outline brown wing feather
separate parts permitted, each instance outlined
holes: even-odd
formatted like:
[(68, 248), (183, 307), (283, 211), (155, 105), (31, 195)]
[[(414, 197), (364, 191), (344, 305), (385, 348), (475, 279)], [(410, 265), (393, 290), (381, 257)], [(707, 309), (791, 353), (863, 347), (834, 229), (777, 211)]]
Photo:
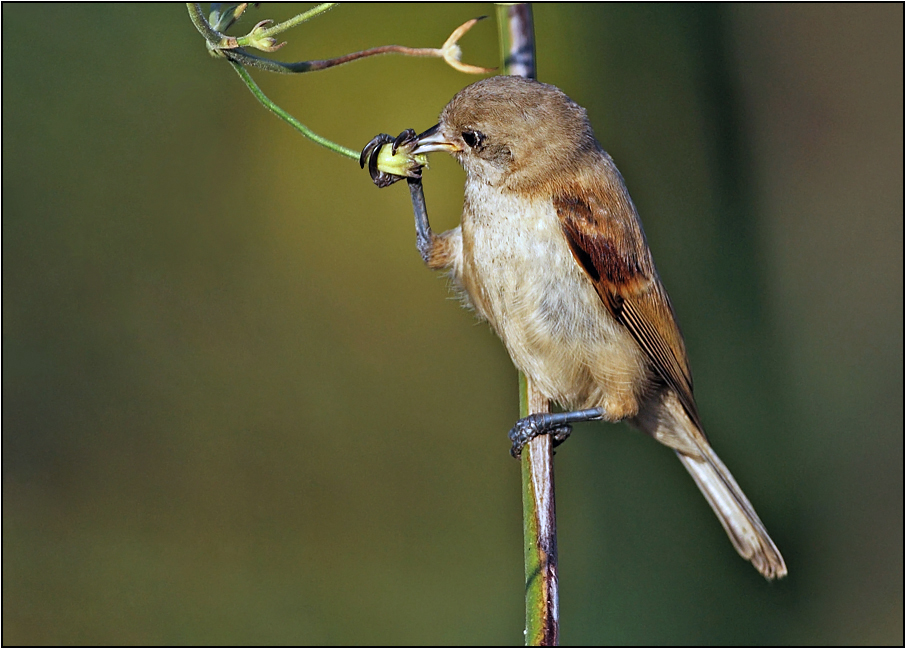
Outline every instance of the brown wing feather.
[(599, 188), (593, 192), (572, 191), (555, 195), (553, 200), (562, 228), (577, 261), (588, 275), (604, 304), (615, 318), (626, 327), (649, 359), (659, 376), (674, 389), (691, 420), (701, 430), (700, 422), (693, 395), (691, 374), (682, 337), (675, 320), (672, 307), (656, 273), (637, 215), (623, 185), (620, 181), (617, 186)]

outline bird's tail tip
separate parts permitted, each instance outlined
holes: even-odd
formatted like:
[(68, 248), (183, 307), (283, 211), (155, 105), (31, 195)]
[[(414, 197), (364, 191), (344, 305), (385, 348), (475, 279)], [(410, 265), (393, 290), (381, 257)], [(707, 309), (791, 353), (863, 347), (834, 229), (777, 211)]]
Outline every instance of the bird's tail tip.
[(750, 562), (769, 581), (787, 576), (788, 571), (784, 559), (748, 500), (730, 473), (710, 447), (702, 449), (704, 458), (695, 458), (676, 452), (679, 457), (710, 504), (739, 554)]

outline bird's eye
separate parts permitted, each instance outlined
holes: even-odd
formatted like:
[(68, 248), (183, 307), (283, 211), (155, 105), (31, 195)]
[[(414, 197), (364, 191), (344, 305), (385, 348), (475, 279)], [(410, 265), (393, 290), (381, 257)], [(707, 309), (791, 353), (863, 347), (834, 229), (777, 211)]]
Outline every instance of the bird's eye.
[(464, 141), (469, 147), (474, 148), (479, 146), (485, 139), (485, 135), (479, 131), (465, 131), (461, 134)]

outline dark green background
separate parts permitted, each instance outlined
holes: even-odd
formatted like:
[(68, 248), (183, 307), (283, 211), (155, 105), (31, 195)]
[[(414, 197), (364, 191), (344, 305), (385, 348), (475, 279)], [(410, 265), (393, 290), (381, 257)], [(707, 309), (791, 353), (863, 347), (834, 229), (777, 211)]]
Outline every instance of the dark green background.
[[(2, 5), (3, 643), (8, 644), (224, 643), (513, 644), (522, 642), (523, 593), (519, 467), (508, 455), (506, 433), (517, 415), (516, 374), (494, 335), (449, 297), (444, 280), (425, 269), (415, 249), (409, 198), (402, 184), (379, 192), (356, 164), (308, 142), (258, 105), (225, 63), (209, 58), (182, 5)], [(715, 447), (748, 494), (789, 562), (789, 578), (769, 584), (737, 556), (704, 500), (671, 452), (624, 426), (582, 425), (556, 457), (564, 644), (902, 644), (904, 639), (903, 6), (598, 6), (586, 4), (536, 6), (539, 79), (558, 85), (583, 106), (626, 178), (687, 339), (702, 415)], [(376, 133), (428, 128), (453, 93), (473, 80), (435, 60), (387, 56), (301, 77), (255, 74), (271, 97), (322, 135), (359, 149)], [(289, 33), (283, 60), (322, 58), (385, 43), (438, 47), (455, 26), (492, 6), (346, 5)], [(439, 230), (457, 224), (464, 176), (452, 160), (435, 156), (425, 181), (429, 209)], [(497, 65), (496, 28), (492, 17), (462, 40), (467, 63)], [(293, 8), (264, 4), (240, 25), (293, 15)]]

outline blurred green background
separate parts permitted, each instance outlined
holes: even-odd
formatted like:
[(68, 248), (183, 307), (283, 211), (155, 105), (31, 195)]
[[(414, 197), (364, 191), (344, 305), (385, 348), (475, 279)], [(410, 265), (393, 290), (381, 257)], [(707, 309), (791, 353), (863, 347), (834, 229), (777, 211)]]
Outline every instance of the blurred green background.
[[(516, 374), (496, 337), (450, 297), (444, 279), (425, 270), (416, 251), (408, 193), (402, 184), (379, 192), (356, 164), (308, 142), (258, 105), (225, 62), (210, 59), (183, 5), (2, 5), (3, 644), (521, 644), (523, 595), (519, 466), (508, 455), (507, 431), (517, 417)], [(580, 102), (627, 180), (688, 342), (700, 409), (715, 447), (750, 497), (789, 563), (789, 578), (769, 584), (737, 556), (695, 485), (670, 451), (624, 426), (581, 425), (556, 457), (563, 644), (902, 644), (904, 639), (903, 6), (536, 5), (535, 7), (539, 76)], [(453, 93), (475, 80), (433, 60), (387, 56), (296, 77), (254, 73), (265, 92), (319, 133), (358, 150), (376, 133), (429, 128)], [(317, 59), (385, 43), (438, 47), (456, 26), (493, 6), (371, 4), (341, 7), (289, 33), (281, 60)], [(444, 230), (458, 223), (464, 174), (451, 159), (435, 156), (424, 183), (434, 226)], [(466, 63), (498, 65), (494, 18), (477, 25), (462, 41)], [(292, 16), (297, 8), (264, 4), (238, 26)]]

